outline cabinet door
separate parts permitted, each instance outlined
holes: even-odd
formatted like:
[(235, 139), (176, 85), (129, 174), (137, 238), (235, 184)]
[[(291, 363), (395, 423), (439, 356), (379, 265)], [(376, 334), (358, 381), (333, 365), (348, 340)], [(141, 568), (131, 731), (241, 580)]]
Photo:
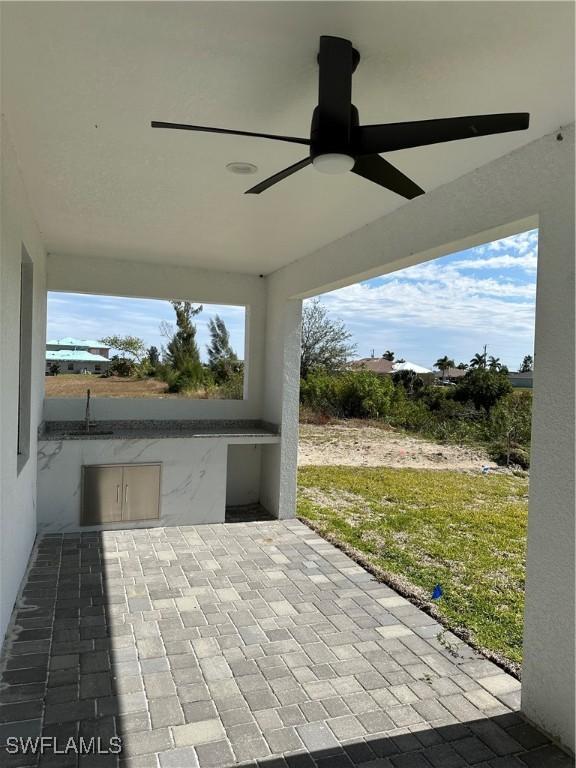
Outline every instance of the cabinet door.
[(122, 521), (122, 504), (123, 466), (85, 466), (83, 478), (83, 497), (82, 524), (97, 524)]
[(122, 521), (133, 521), (159, 518), (160, 474), (160, 465), (125, 465), (123, 476), (123, 490)]

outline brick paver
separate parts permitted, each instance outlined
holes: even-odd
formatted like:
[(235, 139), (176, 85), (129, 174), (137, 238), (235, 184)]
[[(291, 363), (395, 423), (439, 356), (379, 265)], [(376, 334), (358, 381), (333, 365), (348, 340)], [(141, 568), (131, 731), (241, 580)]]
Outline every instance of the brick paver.
[[(261, 521), (230, 524), (43, 536), (37, 544), (3, 655), (0, 697), (0, 766), (107, 766), (148, 768), (226, 768), (234, 765), (302, 768), (456, 766), (572, 766), (573, 762), (516, 713), (519, 683), (456, 638), (437, 639), (442, 627), (298, 521)], [(104, 749), (113, 735), (123, 739), (121, 755), (79, 756), (74, 753), (8, 754), (6, 738), (40, 736), (54, 737), (60, 750), (70, 737), (99, 738)]]

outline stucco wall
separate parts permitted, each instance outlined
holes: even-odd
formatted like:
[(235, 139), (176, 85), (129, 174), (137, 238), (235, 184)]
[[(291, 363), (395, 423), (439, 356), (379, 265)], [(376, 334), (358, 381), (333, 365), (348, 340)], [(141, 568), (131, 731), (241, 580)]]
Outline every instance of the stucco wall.
[[(45, 256), (39, 233), (30, 210), (19, 172), (16, 157), (3, 120), (0, 128), (1, 138), (0, 264), (0, 327), (1, 331), (0, 356), (0, 638), (4, 635), (18, 589), (25, 570), (36, 532), (36, 435), (42, 409), (44, 366), (45, 320)], [(33, 278), (34, 282), (30, 448), (29, 459), (18, 475), (17, 469), (20, 273), (22, 245), (33, 262)]]
[(226, 492), (226, 504), (232, 506), (239, 506), (253, 504), (260, 501), (261, 466), (262, 462), (262, 445), (229, 445), (227, 455)]
[[(99, 259), (52, 254), (47, 257), (47, 290), (172, 300), (191, 300), (201, 303), (242, 305), (246, 307), (245, 353), (245, 400), (226, 400), (98, 398), (92, 398), (92, 413), (96, 420), (133, 419), (211, 419), (260, 418), (261, 411), (265, 316), (266, 310), (266, 280), (257, 276), (219, 272), (195, 268)], [(46, 420), (65, 420), (82, 418), (84, 401), (76, 398), (50, 398), (45, 401), (44, 415)]]

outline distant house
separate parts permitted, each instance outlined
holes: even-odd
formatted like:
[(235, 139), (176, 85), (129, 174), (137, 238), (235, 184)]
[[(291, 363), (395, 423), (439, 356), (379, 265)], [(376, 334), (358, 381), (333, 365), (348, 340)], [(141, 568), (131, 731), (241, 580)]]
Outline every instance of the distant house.
[(508, 378), (511, 384), (514, 388), (526, 388), (533, 389), (533, 371), (527, 371), (525, 372), (511, 372), (508, 374)]
[(434, 374), (436, 380), (449, 382), (453, 383), (457, 383), (467, 372), (467, 370), (458, 368), (451, 367), (445, 370), (444, 372), (440, 371), (435, 371)]
[(394, 362), (383, 358), (368, 357), (356, 360), (350, 362), (350, 368), (357, 369), (365, 369), (381, 375), (392, 374), (393, 370)]
[(71, 337), (47, 341), (45, 357), (46, 373), (50, 373), (53, 366), (57, 365), (60, 373), (82, 373), (101, 374), (108, 370), (110, 363), (109, 357), (110, 347), (98, 341), (87, 339), (78, 339)]
[(350, 362), (350, 367), (354, 369), (366, 369), (380, 375), (391, 375), (397, 372), (408, 370), (413, 371), (426, 380), (432, 378), (433, 372), (429, 369), (409, 361), (392, 361), (382, 358), (369, 357)]

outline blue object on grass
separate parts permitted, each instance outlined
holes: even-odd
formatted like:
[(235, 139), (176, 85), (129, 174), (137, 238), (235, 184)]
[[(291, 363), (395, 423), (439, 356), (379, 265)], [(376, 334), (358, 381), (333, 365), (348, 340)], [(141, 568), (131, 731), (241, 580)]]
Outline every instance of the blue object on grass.
[(436, 600), (437, 599), (441, 598), (443, 596), (443, 592), (442, 587), (438, 583), (434, 588), (432, 594), (432, 599)]

